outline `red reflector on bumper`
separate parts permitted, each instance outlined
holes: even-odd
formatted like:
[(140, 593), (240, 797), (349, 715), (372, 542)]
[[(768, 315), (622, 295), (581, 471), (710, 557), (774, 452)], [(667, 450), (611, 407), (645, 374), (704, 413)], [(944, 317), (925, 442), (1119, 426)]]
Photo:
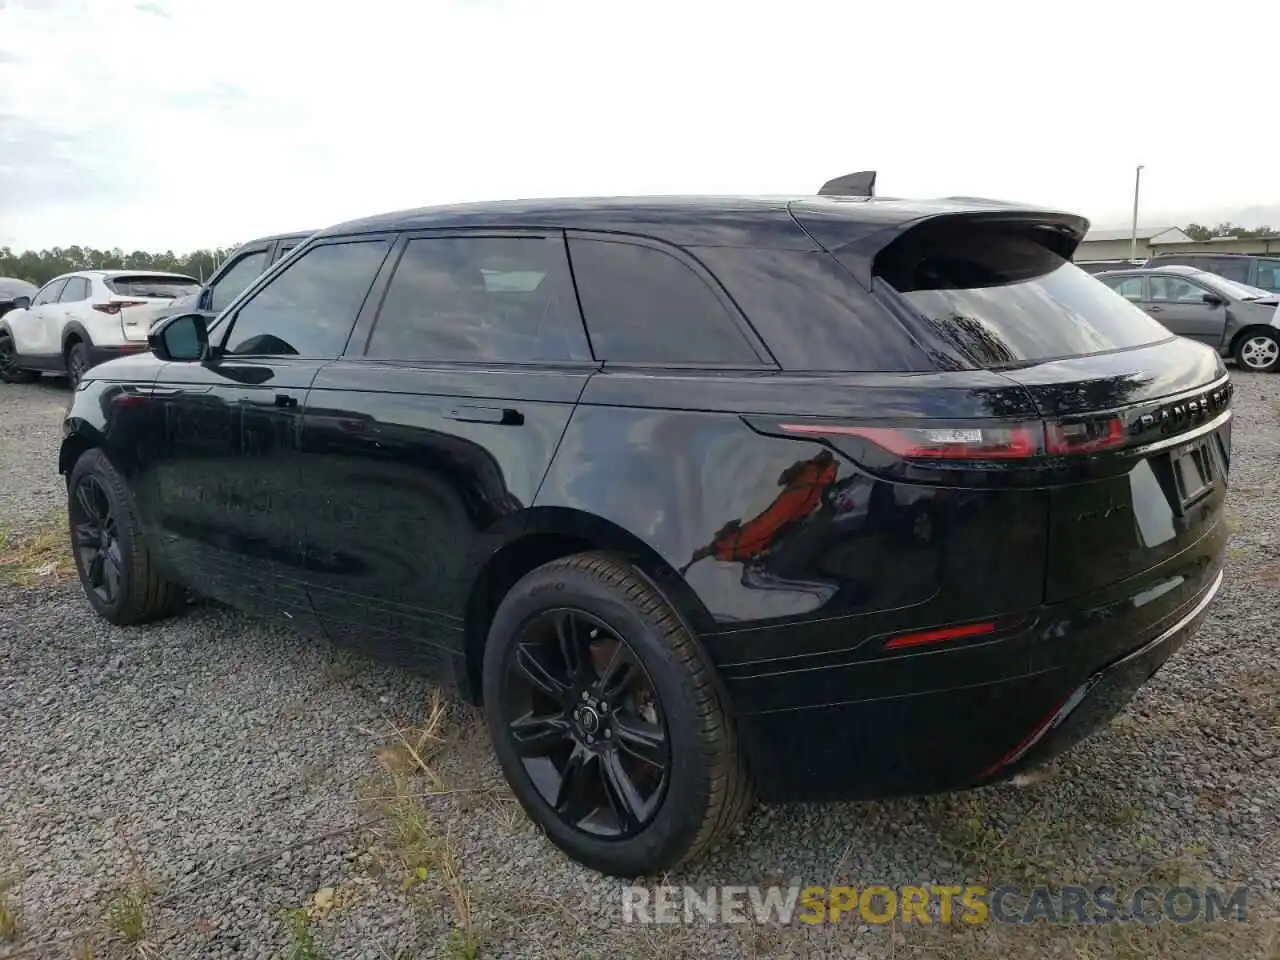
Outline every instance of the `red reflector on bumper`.
[(884, 649), (898, 649), (942, 642), (962, 638), (988, 634), (995, 631), (996, 625), (992, 622), (985, 622), (919, 632), (895, 637), (884, 644)]

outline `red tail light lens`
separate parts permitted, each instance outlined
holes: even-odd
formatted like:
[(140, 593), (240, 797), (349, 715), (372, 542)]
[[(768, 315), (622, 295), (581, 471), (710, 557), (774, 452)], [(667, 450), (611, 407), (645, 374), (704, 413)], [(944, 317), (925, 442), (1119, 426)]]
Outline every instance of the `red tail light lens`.
[(99, 312), (110, 315), (118, 314), (123, 308), (134, 306), (146, 305), (147, 301), (114, 301), (105, 303), (96, 303), (92, 305), (92, 309)]
[(906, 459), (983, 460), (1018, 460), (1041, 455), (1044, 449), (1044, 431), (1040, 423), (1019, 424), (1007, 426), (911, 428), (869, 427), (844, 425), (782, 423), (778, 426), (785, 434), (858, 438), (871, 442), (897, 456)]
[(995, 622), (985, 622), (919, 632), (895, 637), (884, 644), (884, 649), (899, 649), (939, 643), (957, 639), (985, 635), (995, 632), (996, 626)]
[(1074, 422), (1047, 422), (1046, 427), (1046, 448), (1048, 453), (1056, 455), (1079, 455), (1119, 448), (1127, 444), (1128, 434), (1126, 421), (1121, 415)]

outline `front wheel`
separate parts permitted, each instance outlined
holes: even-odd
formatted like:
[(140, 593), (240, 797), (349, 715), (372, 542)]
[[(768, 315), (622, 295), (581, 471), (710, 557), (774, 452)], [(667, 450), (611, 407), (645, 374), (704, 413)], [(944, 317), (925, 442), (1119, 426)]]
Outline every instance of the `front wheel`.
[(1280, 364), (1280, 338), (1269, 330), (1247, 332), (1237, 345), (1235, 353), (1237, 363), (1244, 369), (1254, 372), (1262, 373), (1274, 371)]
[(12, 338), (6, 333), (0, 335), (0, 382), (18, 384), (34, 382), (39, 376), (39, 372), (22, 369), (18, 367)]
[(585, 553), (550, 562), (527, 575), (503, 599), (490, 630), (483, 668), (484, 710), (498, 759), (518, 801), (555, 843), (572, 858), (606, 874), (628, 877), (659, 873), (697, 858), (741, 818), (750, 801), (751, 789), (734, 730), (703, 654), (666, 599), (623, 559), (602, 553)]
[(185, 591), (163, 577), (154, 569), (126, 481), (99, 448), (85, 452), (74, 465), (68, 485), (68, 516), (72, 550), (77, 571), (88, 601), (98, 615), (116, 625), (140, 624), (175, 613), (185, 603)]

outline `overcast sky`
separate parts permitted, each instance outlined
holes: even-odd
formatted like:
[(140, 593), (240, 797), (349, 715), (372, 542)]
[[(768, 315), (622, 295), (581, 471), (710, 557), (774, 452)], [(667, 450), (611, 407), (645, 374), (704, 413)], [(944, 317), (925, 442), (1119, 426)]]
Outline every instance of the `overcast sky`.
[[(1270, 3), (1200, 5), (1193, 17), (1163, 15), (1149, 3), (846, 2), (667, 0), (448, 0), (0, 0), (0, 243), (20, 248), (78, 244), (181, 251), (401, 208), (460, 200), (596, 194), (813, 192), (825, 179), (860, 168), (879, 170), (878, 193), (899, 196), (978, 195), (1053, 205), (1085, 214), (1099, 227), (1128, 225), (1135, 164), (1143, 163), (1143, 223), (1268, 217), (1280, 227), (1280, 135), (1275, 93), (1262, 94), (1274, 75), (1274, 8)], [(1250, 46), (1255, 29), (1272, 45)]]

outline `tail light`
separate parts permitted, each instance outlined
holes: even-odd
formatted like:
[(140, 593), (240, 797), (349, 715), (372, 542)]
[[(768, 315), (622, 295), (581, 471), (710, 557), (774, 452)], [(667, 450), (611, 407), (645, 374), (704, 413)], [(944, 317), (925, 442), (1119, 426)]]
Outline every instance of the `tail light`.
[(898, 428), (784, 423), (779, 428), (785, 433), (793, 435), (848, 437), (866, 440), (903, 459), (982, 460), (1018, 460), (1042, 454), (1044, 446), (1044, 429), (1040, 423), (993, 427)]
[(92, 309), (99, 312), (110, 315), (115, 315), (120, 313), (122, 309), (126, 307), (147, 305), (147, 301), (126, 300), (92, 304)]
[(1035, 458), (1089, 455), (1123, 448), (1131, 441), (1127, 422), (1121, 414), (1101, 417), (973, 426), (964, 424), (902, 427), (840, 423), (836, 421), (794, 421), (765, 423), (752, 418), (754, 427), (768, 434), (829, 440), (844, 448), (840, 441), (861, 441), (899, 461), (970, 462), (997, 461), (1027, 461)]

